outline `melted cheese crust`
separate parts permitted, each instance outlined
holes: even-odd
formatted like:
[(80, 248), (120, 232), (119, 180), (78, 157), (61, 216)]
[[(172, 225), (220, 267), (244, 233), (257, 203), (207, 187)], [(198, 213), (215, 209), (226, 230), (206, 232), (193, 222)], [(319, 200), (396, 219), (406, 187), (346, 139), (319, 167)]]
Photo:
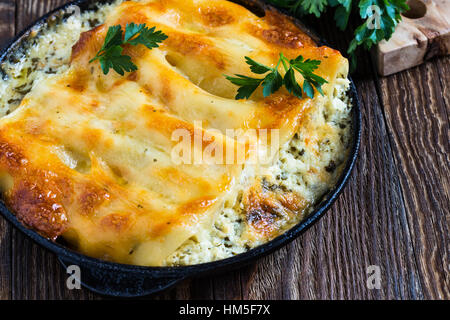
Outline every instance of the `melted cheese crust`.
[[(0, 120), (0, 176), (8, 177), (9, 184), (4, 183), (6, 202), (23, 222), (49, 238), (63, 237), (78, 250), (88, 255), (117, 262), (141, 265), (162, 265), (167, 257), (193, 236), (211, 228), (216, 215), (227, 201), (235, 201), (239, 189), (246, 184), (246, 192), (241, 196), (246, 207), (251, 233), (244, 236), (262, 241), (270, 239), (280, 231), (272, 217), (275, 211), (296, 215), (307, 207), (308, 201), (291, 192), (275, 192), (261, 180), (266, 168), (257, 168), (249, 175), (247, 166), (211, 164), (175, 165), (171, 158), (171, 150), (177, 143), (170, 138), (175, 129), (186, 129), (194, 139), (195, 132), (194, 121), (202, 121), (204, 140), (228, 141), (232, 138), (225, 135), (227, 129), (280, 129), (280, 145), (288, 144), (309, 111), (332, 101), (335, 82), (347, 75), (348, 63), (336, 50), (318, 46), (289, 19), (275, 12), (267, 11), (265, 17), (259, 18), (239, 5), (226, 1), (161, 0), (157, 1), (124, 2), (109, 14), (104, 24), (83, 34), (73, 49), (71, 65), (67, 71), (39, 82), (23, 100), (17, 110)], [(243, 58), (248, 56), (267, 65), (275, 65), (281, 50), (289, 59), (301, 55), (323, 61), (316, 73), (329, 81), (324, 87), (325, 97), (298, 99), (283, 91), (264, 99), (260, 90), (249, 100), (233, 100), (237, 88), (224, 78), (223, 74), (251, 74)], [(122, 77), (111, 71), (106, 77), (98, 64), (88, 63), (102, 45), (109, 26), (132, 22), (155, 26), (170, 37), (159, 47), (150, 51), (142, 46), (124, 48), (126, 53), (132, 57), (139, 70)]]

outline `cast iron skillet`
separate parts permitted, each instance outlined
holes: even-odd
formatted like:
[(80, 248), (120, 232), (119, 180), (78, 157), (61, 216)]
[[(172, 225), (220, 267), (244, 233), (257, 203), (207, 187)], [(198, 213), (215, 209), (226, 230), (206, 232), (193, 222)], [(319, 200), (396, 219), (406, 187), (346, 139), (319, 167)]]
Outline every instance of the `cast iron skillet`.
[[(81, 282), (83, 286), (99, 294), (120, 297), (135, 297), (147, 295), (160, 291), (172, 286), (186, 278), (236, 269), (270, 253), (289, 243), (304, 232), (326, 212), (338, 197), (348, 180), (357, 157), (360, 142), (361, 126), (361, 117), (359, 101), (353, 81), (351, 81), (350, 97), (353, 101), (352, 122), (353, 139), (349, 156), (347, 163), (336, 185), (325, 195), (312, 213), (308, 217), (286, 232), (273, 240), (249, 251), (230, 258), (218, 261), (190, 266), (176, 267), (145, 267), (112, 263), (85, 256), (58, 243), (50, 241), (32, 230), (25, 227), (5, 205), (0, 200), (0, 213), (18, 229), (39, 244), (56, 254), (63, 266), (76, 265), (81, 268)], [(72, 5), (77, 5), (83, 11), (94, 9), (94, 3), (108, 2), (108, 0), (97, 1), (93, 0), (77, 0), (60, 7), (42, 17), (32, 25), (18, 35), (7, 47), (0, 52), (0, 64), (7, 59), (17, 50), (24, 50), (24, 45), (30, 37), (30, 31), (42, 28), (55, 17), (68, 16), (67, 9)], [(269, 7), (260, 0), (233, 0), (249, 9), (259, 16), (264, 15), (265, 8)], [(308, 30), (302, 25), (302, 30)], [(318, 38), (312, 34), (314, 40)]]

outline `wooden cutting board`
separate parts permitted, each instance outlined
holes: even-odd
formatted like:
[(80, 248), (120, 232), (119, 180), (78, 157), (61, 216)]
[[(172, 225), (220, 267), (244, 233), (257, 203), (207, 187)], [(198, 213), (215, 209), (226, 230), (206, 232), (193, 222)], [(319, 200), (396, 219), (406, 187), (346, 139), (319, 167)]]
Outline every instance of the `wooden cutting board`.
[(446, 55), (450, 54), (450, 0), (409, 0), (408, 3), (410, 10), (402, 15), (402, 20), (398, 25), (392, 37), (389, 41), (383, 41), (379, 43), (374, 52), (376, 58), (379, 74), (385, 76), (416, 66), (433, 57), (441, 55)]

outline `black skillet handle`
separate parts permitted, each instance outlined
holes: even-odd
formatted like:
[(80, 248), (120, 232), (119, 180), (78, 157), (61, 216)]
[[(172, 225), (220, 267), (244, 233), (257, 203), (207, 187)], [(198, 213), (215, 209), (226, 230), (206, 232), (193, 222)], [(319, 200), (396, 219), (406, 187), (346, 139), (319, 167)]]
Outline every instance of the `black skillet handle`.
[[(146, 296), (166, 289), (172, 286), (186, 278), (185, 274), (177, 272), (157, 271), (159, 270), (128, 266), (124, 270), (118, 266), (112, 266), (108, 264), (96, 263), (98, 264), (86, 264), (78, 262), (71, 262), (65, 258), (57, 257), (65, 270), (72, 265), (80, 267), (80, 281), (82, 286), (96, 293), (107, 296), (128, 298)], [(67, 274), (68, 278), (72, 274)]]

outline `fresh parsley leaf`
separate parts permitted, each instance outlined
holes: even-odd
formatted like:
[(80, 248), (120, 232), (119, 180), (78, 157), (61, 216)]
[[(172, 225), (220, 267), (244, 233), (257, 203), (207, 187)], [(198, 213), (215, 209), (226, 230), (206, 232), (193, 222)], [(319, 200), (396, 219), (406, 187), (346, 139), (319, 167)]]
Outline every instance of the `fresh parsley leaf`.
[(283, 84), (283, 79), (278, 71), (279, 70), (273, 69), (265, 78), (262, 84), (263, 88), (263, 96), (266, 97), (278, 91)]
[(272, 69), (266, 66), (255, 61), (249, 57), (246, 56), (245, 59), (247, 64), (249, 64), (252, 72), (258, 74), (263, 74), (267, 72), (272, 70)]
[(107, 32), (104, 43), (94, 58), (89, 61), (91, 63), (99, 59), (99, 61), (104, 74), (108, 74), (111, 68), (119, 74), (123, 76), (126, 72), (130, 72), (138, 70), (138, 67), (132, 62), (132, 58), (127, 55), (123, 55), (123, 47), (128, 44), (135, 46), (141, 44), (150, 49), (158, 47), (161, 42), (168, 38), (166, 35), (160, 31), (155, 31), (155, 27), (149, 28), (144, 24), (137, 25), (133, 23), (129, 23), (126, 27), (124, 36), (121, 25), (111, 26)]
[(320, 17), (320, 14), (325, 10), (329, 0), (269, 0), (269, 2), (276, 6), (289, 10), (293, 14), (301, 16), (308, 14), (313, 14), (317, 16), (315, 17)]
[(336, 0), (336, 3), (337, 7), (334, 16), (334, 18), (339, 29), (343, 31), (347, 28), (349, 17), (352, 10), (352, 0)]
[[(323, 95), (321, 86), (328, 81), (313, 73), (317, 69), (322, 61), (316, 60), (304, 59), (301, 55), (289, 61), (281, 52), (276, 67), (272, 68), (255, 61), (249, 57), (245, 57), (245, 61), (249, 65), (252, 72), (258, 74), (266, 74), (264, 78), (253, 78), (248, 76), (237, 74), (233, 77), (225, 75), (227, 80), (240, 87), (235, 98), (236, 99), (248, 99), (261, 84), (263, 88), (263, 96), (266, 97), (278, 91), (284, 85), (287, 91), (297, 97), (302, 98), (304, 91), (309, 98), (314, 98), (314, 88)], [(298, 71), (304, 79), (303, 85), (303, 89), (297, 81), (295, 75), (295, 71)], [(279, 69), (280, 64), (284, 67), (285, 73), (284, 77), (280, 74)]]
[(305, 80), (303, 84), (303, 89), (305, 93), (306, 93), (308, 97), (313, 97), (314, 95), (314, 90), (310, 82), (306, 80)]
[(302, 98), (302, 90), (299, 84), (296, 81), (294, 68), (293, 70), (292, 66), (286, 73), (283, 81), (284, 81), (285, 88), (286, 88), (288, 92), (299, 98)]
[(133, 45), (144, 44), (147, 48), (151, 49), (159, 47), (159, 43), (160, 43), (167, 39), (167, 35), (166, 35), (160, 31), (155, 31), (155, 27), (149, 28), (144, 24), (137, 25), (132, 23), (127, 25), (125, 35), (125, 43)]
[(237, 100), (242, 99), (248, 99), (259, 86), (264, 79), (258, 79), (249, 77), (244, 75), (236, 74), (236, 77), (232, 77), (225, 75), (226, 79), (228, 80), (234, 84), (240, 86), (240, 87), (237, 94), (235, 99)]
[(136, 25), (135, 23), (129, 23), (131, 24), (127, 24), (126, 29), (124, 40), (125, 42), (129, 42), (132, 38), (135, 38), (138, 34), (142, 32), (143, 28), (147, 28), (145, 24)]
[(321, 62), (320, 60), (309, 60), (311, 59), (304, 60), (302, 56), (300, 56), (295, 59), (291, 60), (290, 59), (290, 63), (294, 69), (298, 71), (302, 75), (304, 79), (303, 90), (311, 100), (314, 96), (314, 92), (313, 87), (317, 89), (319, 93), (323, 94), (321, 87), (324, 84), (328, 82), (321, 77), (312, 72), (317, 69)]
[(303, 11), (313, 14), (317, 17), (320, 17), (321, 14), (324, 10), (327, 5), (327, 0), (305, 0), (301, 1), (301, 3)]
[(121, 27), (122, 26), (118, 25), (109, 28), (106, 37), (105, 36), (105, 41), (103, 45), (101, 50), (105, 50), (106, 48), (111, 47), (122, 44), (122, 36), (123, 32)]
[(123, 76), (125, 72), (130, 72), (135, 71), (139, 68), (131, 61), (131, 57), (127, 55), (122, 55), (123, 48), (119, 46), (115, 46), (106, 52), (105, 55), (102, 55), (99, 60), (100, 60), (101, 67), (105, 75), (109, 73), (110, 67), (119, 74)]

